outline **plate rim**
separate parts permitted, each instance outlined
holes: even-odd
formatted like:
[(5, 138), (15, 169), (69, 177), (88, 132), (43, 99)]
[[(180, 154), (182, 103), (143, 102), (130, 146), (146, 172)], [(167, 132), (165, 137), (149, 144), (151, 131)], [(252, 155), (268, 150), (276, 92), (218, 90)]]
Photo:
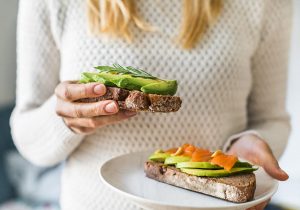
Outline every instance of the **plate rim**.
[[(109, 163), (109, 162), (127, 155), (139, 154), (148, 152), (150, 151), (140, 151), (136, 152), (132, 152), (126, 153), (119, 155), (107, 160), (102, 164), (101, 164), (99, 172), (99, 176), (102, 182), (103, 183), (108, 187), (118, 193), (119, 193), (136, 201), (139, 201), (145, 203), (159, 205), (163, 207), (171, 207), (175, 208), (178, 207), (182, 208), (199, 209), (218, 209), (218, 208), (222, 209), (226, 208), (226, 209), (242, 207), (248, 208), (250, 206), (254, 206), (266, 200), (271, 197), (276, 193), (278, 189), (279, 183), (277, 180), (273, 179), (274, 183), (274, 186), (272, 186), (271, 190), (260, 198), (259, 199), (246, 202), (242, 203), (236, 203), (228, 201), (227, 202), (231, 204), (231, 205), (224, 207), (206, 207), (202, 208), (202, 207), (179, 205), (174, 205), (167, 203), (145, 198), (123, 191), (112, 185), (107, 182), (102, 175), (102, 171), (104, 166)], [(202, 195), (209, 196), (216, 199), (220, 199), (215, 197), (198, 192)], [(226, 200), (221, 199), (221, 200), (226, 201)]]

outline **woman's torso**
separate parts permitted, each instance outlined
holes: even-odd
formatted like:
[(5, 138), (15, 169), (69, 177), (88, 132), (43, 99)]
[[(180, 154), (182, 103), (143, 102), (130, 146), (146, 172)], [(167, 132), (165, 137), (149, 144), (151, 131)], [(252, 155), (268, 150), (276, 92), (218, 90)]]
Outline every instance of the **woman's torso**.
[(167, 114), (149, 113), (140, 113), (135, 117), (127, 121), (99, 129), (95, 134), (87, 136), (66, 162), (62, 182), (62, 196), (61, 200), (63, 209), (133, 209), (130, 205), (126, 207), (123, 199), (114, 199), (114, 194), (106, 189), (98, 179), (98, 171), (101, 163), (114, 156), (134, 151), (173, 147), (188, 142), (213, 150), (221, 148), (228, 137), (245, 129), (247, 124), (247, 98), (251, 88), (251, 57), (254, 52), (259, 38), (260, 16), (263, 2), (257, 1), (226, 1), (224, 10), (215, 26), (207, 32), (204, 38), (194, 49), (187, 51), (177, 46), (173, 41), (178, 33), (181, 19), (181, 13), (182, 1), (138, 0), (137, 5), (141, 14), (148, 22), (157, 27), (157, 32), (139, 32), (134, 28), (134, 43), (128, 44), (121, 40), (91, 37), (87, 32), (87, 23), (85, 17), (85, 1), (76, 0), (68, 1), (53, 1), (50, 6), (52, 14), (52, 29), (61, 53), (61, 61), (60, 80), (77, 80), (81, 72), (92, 70), (93, 66), (117, 63), (142, 68), (157, 76), (168, 79), (175, 79), (179, 81), (178, 95), (182, 98), (183, 103), (179, 112)]

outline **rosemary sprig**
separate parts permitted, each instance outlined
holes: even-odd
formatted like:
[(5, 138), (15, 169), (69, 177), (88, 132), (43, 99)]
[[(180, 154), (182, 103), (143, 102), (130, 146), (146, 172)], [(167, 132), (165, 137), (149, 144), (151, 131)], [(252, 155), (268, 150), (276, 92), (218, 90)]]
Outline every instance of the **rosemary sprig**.
[(125, 67), (118, 64), (114, 64), (111, 66), (102, 66), (94, 67), (100, 72), (106, 72), (118, 74), (127, 74), (132, 76), (133, 77), (140, 77), (150, 79), (157, 79), (157, 77), (155, 77), (148, 73), (143, 70), (139, 69), (129, 66)]

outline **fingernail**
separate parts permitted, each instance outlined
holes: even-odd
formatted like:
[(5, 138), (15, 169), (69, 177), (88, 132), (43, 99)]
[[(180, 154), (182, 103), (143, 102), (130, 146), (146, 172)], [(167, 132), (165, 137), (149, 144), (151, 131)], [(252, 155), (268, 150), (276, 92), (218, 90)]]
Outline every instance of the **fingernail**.
[(288, 177), (288, 175), (284, 170), (280, 169), (281, 174), (282, 174)]
[(97, 85), (96, 85), (93, 90), (95, 94), (100, 95), (104, 95), (106, 90), (105, 91), (105, 86), (101, 84)]
[(136, 112), (130, 111), (125, 111), (125, 115), (128, 116), (133, 116), (137, 114)]
[(105, 111), (109, 113), (113, 113), (117, 112), (117, 107), (115, 103), (113, 102), (110, 103), (105, 106)]

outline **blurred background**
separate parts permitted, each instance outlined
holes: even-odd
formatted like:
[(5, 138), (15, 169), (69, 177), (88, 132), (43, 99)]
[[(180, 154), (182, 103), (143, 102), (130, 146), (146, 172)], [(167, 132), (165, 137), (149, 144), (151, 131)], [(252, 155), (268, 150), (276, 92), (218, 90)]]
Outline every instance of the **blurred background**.
[[(28, 203), (36, 209), (58, 209), (55, 204), (59, 190), (59, 176), (60, 168), (45, 169), (37, 168), (31, 165), (11, 151), (15, 150), (11, 139), (9, 126), (8, 122), (11, 111), (14, 105), (15, 94), (16, 48), (16, 20), (18, 4), (18, 0), (0, 0), (0, 101), (0, 210), (11, 210), (30, 209)], [(290, 179), (286, 182), (280, 183), (279, 189), (272, 201), (273, 205), (268, 207), (268, 209), (300, 209), (300, 164), (296, 162), (300, 159), (300, 128), (299, 130), (300, 122), (300, 0), (294, 0), (294, 17), (290, 56), (289, 76), (288, 89), (287, 106), (292, 118), (292, 131), (288, 146), (280, 161), (281, 165), (290, 175)], [(52, 173), (47, 173), (47, 176), (41, 176), (45, 170), (50, 170)], [(14, 165), (15, 167), (8, 167), (8, 165)], [(23, 201), (26, 201), (26, 205)]]

